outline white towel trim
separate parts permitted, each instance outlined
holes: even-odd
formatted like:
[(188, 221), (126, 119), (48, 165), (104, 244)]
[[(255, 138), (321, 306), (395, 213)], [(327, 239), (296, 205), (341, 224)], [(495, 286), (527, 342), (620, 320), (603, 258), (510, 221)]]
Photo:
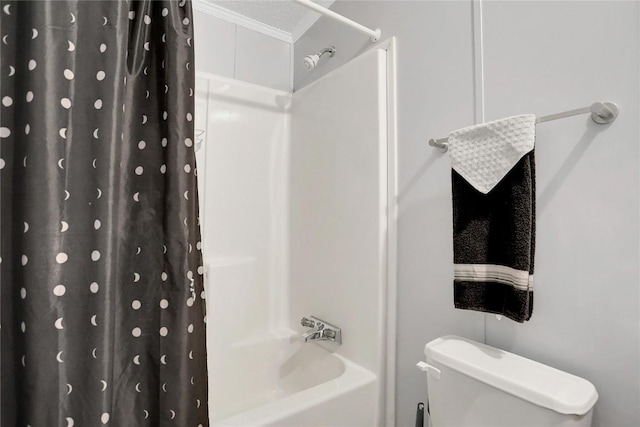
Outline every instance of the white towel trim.
[(509, 285), (522, 290), (531, 290), (533, 286), (533, 275), (530, 275), (528, 271), (519, 270), (506, 266), (491, 264), (454, 264), (454, 280), (481, 282), (488, 281), (492, 281)]
[(484, 194), (490, 192), (526, 154), (534, 149), (535, 141), (535, 116), (531, 114), (510, 117), (464, 128), (451, 132), (448, 138), (449, 148), (448, 152), (451, 162), (452, 168), (477, 190)]

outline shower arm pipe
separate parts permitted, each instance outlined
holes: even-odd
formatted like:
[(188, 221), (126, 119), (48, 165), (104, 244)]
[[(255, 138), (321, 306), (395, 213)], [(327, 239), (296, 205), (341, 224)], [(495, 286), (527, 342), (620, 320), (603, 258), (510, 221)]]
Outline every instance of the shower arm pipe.
[[(535, 123), (537, 124), (579, 115), (591, 113), (591, 117), (594, 122), (598, 124), (607, 124), (613, 122), (619, 114), (619, 108), (615, 103), (609, 102), (596, 102), (590, 106), (544, 116), (536, 117)], [(431, 146), (437, 148), (443, 152), (448, 151), (448, 137), (447, 138), (431, 139), (427, 142)]]
[(362, 32), (370, 36), (370, 40), (373, 42), (377, 42), (381, 36), (381, 30), (377, 29), (373, 30), (360, 24), (341, 15), (329, 9), (319, 5), (310, 0), (294, 0), (296, 3), (313, 10), (323, 15), (345, 24)]

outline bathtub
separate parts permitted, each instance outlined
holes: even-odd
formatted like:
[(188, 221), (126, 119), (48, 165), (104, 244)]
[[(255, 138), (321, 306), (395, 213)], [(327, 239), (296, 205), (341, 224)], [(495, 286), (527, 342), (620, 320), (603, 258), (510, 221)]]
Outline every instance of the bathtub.
[(301, 342), (300, 335), (290, 330), (286, 330), (216, 349), (215, 344), (209, 348), (214, 352), (209, 357), (209, 406), (211, 427), (288, 426), (370, 427), (376, 424), (376, 406), (378, 391), (377, 377), (370, 371), (325, 348), (323, 344)]

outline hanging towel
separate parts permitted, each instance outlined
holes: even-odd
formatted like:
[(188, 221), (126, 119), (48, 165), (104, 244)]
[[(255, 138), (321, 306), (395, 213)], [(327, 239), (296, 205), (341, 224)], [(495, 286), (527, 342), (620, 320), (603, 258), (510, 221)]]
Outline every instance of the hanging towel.
[(449, 144), (449, 151), (452, 167), (464, 178), (479, 191), (486, 195), (515, 166), (522, 157), (534, 148), (535, 136), (535, 115), (527, 114), (507, 118), (464, 128), (450, 133), (448, 140)]
[(513, 117), (452, 132), (449, 137), (452, 167), (454, 269), (454, 304), (456, 308), (500, 314), (518, 322), (530, 320), (533, 307), (533, 283), (535, 236), (535, 166), (534, 161), (535, 115)]

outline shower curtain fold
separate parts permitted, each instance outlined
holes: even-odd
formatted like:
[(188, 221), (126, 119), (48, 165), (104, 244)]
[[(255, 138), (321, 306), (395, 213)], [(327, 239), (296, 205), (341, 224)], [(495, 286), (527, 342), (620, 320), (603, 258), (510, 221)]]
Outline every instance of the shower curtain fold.
[(1, 383), (2, 425), (62, 426), (85, 425), (140, 426), (208, 426), (204, 299), (193, 125), (195, 82), (191, 1), (1, 1), (0, 124), (0, 251)]

